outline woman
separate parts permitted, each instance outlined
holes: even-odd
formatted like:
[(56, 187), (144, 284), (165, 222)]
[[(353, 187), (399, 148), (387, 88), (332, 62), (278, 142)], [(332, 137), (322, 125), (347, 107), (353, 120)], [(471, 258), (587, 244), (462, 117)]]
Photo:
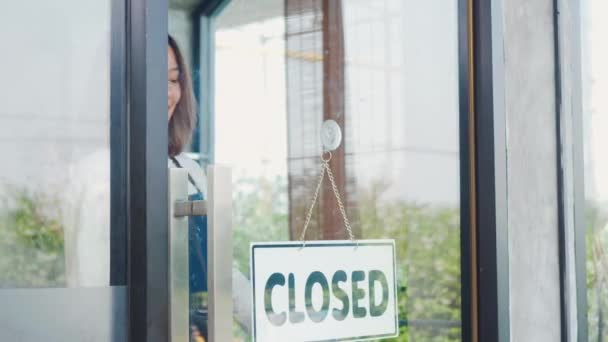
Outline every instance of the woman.
[[(192, 160), (182, 153), (185, 146), (189, 143), (196, 120), (195, 104), (190, 77), (182, 54), (175, 40), (169, 35), (168, 40), (168, 128), (169, 142), (168, 146), (169, 162), (169, 167), (185, 168), (188, 172), (188, 188), (189, 200), (200, 200), (204, 199), (206, 180), (203, 170)], [(194, 318), (205, 311), (200, 302), (196, 303), (194, 299), (202, 297), (195, 294), (207, 292), (206, 266), (207, 252), (207, 226), (206, 217), (191, 217), (189, 219), (189, 264), (191, 302), (189, 307), (194, 310), (191, 314), (192, 340), (196, 342), (205, 341), (207, 334), (205, 323)]]
[[(190, 200), (203, 200), (206, 193), (206, 175), (198, 164), (183, 154), (183, 150), (190, 140), (196, 122), (195, 109), (195, 104), (190, 76), (182, 54), (175, 40), (169, 36), (168, 41), (168, 91), (169, 167), (185, 168), (188, 172), (189, 177), (188, 191)], [(189, 217), (189, 246), (191, 309), (191, 321), (193, 341), (200, 342), (195, 338), (199, 333), (201, 338), (207, 338), (207, 330), (206, 323), (207, 312), (200, 300), (203, 296), (198, 295), (207, 291), (207, 274), (206, 270), (207, 250), (207, 224), (206, 217)], [(232, 269), (233, 315), (243, 330), (248, 334), (251, 330), (251, 309), (250, 286), (249, 280), (240, 272)]]
[(170, 159), (169, 162), (169, 167), (182, 167), (187, 169), (189, 174), (189, 181), (188, 190), (191, 195), (198, 193), (205, 193), (206, 179), (205, 174), (198, 164), (183, 154), (182, 152), (184, 148), (189, 142), (196, 122), (195, 103), (190, 76), (182, 54), (177, 44), (173, 38), (169, 36), (168, 41), (168, 124), (169, 142), (168, 151)]

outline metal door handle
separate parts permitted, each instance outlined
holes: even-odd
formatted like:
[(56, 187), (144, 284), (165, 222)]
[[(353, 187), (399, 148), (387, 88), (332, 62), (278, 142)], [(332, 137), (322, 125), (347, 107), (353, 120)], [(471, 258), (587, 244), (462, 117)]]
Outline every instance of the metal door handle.
[(188, 216), (208, 216), (207, 238), (208, 320), (208, 336), (210, 342), (222, 342), (232, 340), (232, 262), (233, 258), (232, 237), (232, 184), (230, 168), (213, 165), (208, 167), (208, 200), (188, 201), (188, 178), (186, 169), (169, 168), (170, 184), (169, 190), (170, 210), (169, 254), (170, 276), (170, 330), (171, 341), (187, 341), (189, 337), (189, 270), (188, 247)]
[(233, 306), (232, 289), (233, 248), (232, 243), (232, 189), (231, 168), (223, 166), (211, 165), (207, 168), (208, 182), (208, 255), (209, 323), (209, 342), (223, 342), (232, 340), (233, 322), (232, 310)]
[[(174, 342), (181, 341), (188, 341), (190, 332), (189, 315), (189, 259), (188, 220), (186, 216), (180, 215), (176, 215), (177, 206), (170, 205), (169, 208), (169, 278), (169, 313), (170, 341)], [(186, 170), (175, 168), (169, 168), (169, 203), (173, 203), (187, 201), (188, 195), (188, 175)]]
[(195, 216), (207, 216), (207, 200), (199, 200), (189, 201), (179, 200), (174, 203), (174, 217)]

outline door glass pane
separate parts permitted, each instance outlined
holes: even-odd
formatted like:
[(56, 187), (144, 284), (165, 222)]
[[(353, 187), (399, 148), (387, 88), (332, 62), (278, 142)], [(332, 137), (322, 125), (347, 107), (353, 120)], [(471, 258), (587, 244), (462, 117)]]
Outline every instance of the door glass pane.
[[(461, 337), (460, 200), (457, 1), (417, 1), (389, 0), (367, 1), (266, 0), (258, 2), (231, 1), (215, 19), (215, 79), (214, 108), (215, 138), (214, 153), (216, 162), (233, 166), (233, 211), (235, 268), (243, 275), (249, 275), (249, 242), (298, 240), (316, 187), (321, 165), (320, 127), (324, 120), (333, 119), (340, 125), (344, 137), (341, 147), (334, 152), (330, 163), (350, 221), (357, 239), (394, 239), (396, 243), (400, 334), (398, 341), (459, 341)], [(348, 239), (332, 189), (325, 179), (306, 236), (307, 240)], [(246, 323), (235, 324), (235, 338), (248, 341)], [(235, 311), (239, 311), (239, 302), (235, 299)]]
[[(112, 270), (116, 278), (112, 285), (124, 285), (126, 261), (111, 263), (111, 250), (124, 255), (127, 241), (111, 241), (110, 212), (110, 130), (111, 0), (82, 1), (63, 0), (59, 1), (0, 1), (0, 40), (3, 46), (0, 58), (0, 94), (0, 153), (3, 157), (0, 170), (0, 311), (0, 341), (75, 341), (79, 340), (126, 341), (126, 286), (110, 286)], [(123, 212), (113, 213), (125, 217)]]
[(605, 97), (608, 92), (608, 46), (605, 39), (605, 33), (608, 29), (608, 24), (601, 14), (608, 9), (607, 3), (600, 0), (581, 0), (582, 46), (582, 93), (584, 141), (585, 223), (587, 258), (586, 268), (588, 331), (589, 341), (599, 341), (608, 339), (608, 326), (605, 321), (608, 314), (608, 159), (605, 149), (608, 144), (608, 102)]
[(110, 0), (86, 3), (71, 1), (33, 3), (18, 1), (3, 2), (0, 6), (0, 37), (4, 46), (0, 71), (4, 81), (0, 85), (3, 96), (0, 106), (0, 152), (4, 157), (0, 174), (0, 287), (49, 287), (108, 286), (110, 273), (110, 156), (109, 152), (110, 86)]

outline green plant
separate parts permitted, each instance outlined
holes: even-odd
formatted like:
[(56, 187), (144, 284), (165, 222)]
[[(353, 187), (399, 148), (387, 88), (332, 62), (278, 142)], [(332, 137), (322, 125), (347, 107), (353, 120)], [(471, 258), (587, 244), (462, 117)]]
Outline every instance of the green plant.
[(403, 326), (399, 337), (391, 341), (460, 341), (461, 335), (460, 323), (461, 317), (460, 241), (459, 208), (447, 208), (401, 202), (385, 203), (380, 206), (378, 200), (360, 203), (361, 229), (364, 239), (394, 239), (397, 251), (398, 285), (401, 290), (398, 297), (399, 315), (400, 322), (407, 322), (407, 326)]
[(602, 207), (600, 203), (589, 201), (585, 205), (586, 211), (585, 221), (586, 243), (587, 300), (588, 328), (588, 338), (593, 341), (608, 340), (608, 227), (608, 213)]
[(65, 269), (63, 228), (56, 216), (58, 209), (57, 201), (44, 194), (31, 192), (23, 189), (8, 191), (0, 210), (0, 287), (23, 287), (62, 286), (65, 282)]
[[(381, 198), (388, 187), (379, 182), (367, 188), (358, 189), (356, 195), (356, 212), (350, 212), (355, 231), (364, 239), (394, 239), (397, 251), (399, 320), (403, 323), (400, 329), (400, 337), (385, 341), (427, 341), (448, 342), (461, 340), (460, 218), (459, 207), (435, 206), (399, 201), (386, 201)], [(287, 211), (287, 179), (280, 177), (271, 179), (262, 178), (240, 178), (235, 181), (234, 206), (234, 247), (235, 267), (245, 274), (249, 273), (249, 244), (254, 241), (284, 241), (289, 239), (289, 217)], [(248, 338), (240, 329), (235, 328), (235, 340), (244, 341)], [(309, 201), (301, 201), (307, 206)], [(314, 230), (310, 236), (316, 236)], [(319, 228), (311, 226), (313, 230)]]

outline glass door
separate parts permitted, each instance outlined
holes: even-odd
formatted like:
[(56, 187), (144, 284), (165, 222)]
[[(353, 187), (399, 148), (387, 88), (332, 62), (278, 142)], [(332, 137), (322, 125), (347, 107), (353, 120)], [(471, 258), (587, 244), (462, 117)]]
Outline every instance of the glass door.
[(0, 154), (4, 155), (0, 174), (0, 321), (0, 341), (126, 341), (128, 329), (126, 235), (126, 210), (121, 199), (124, 194), (126, 145), (120, 139), (126, 120), (120, 106), (113, 108), (111, 96), (122, 92), (123, 75), (112, 70), (124, 70), (125, 59), (111, 57), (123, 27), (113, 25), (126, 19), (112, 15), (112, 10), (124, 6), (124, 2), (110, 0), (86, 1), (65, 0), (58, 2), (3, 1), (0, 5), (0, 38), (4, 46), (0, 64), (2, 99), (0, 105)]
[[(204, 168), (221, 164), (231, 168), (231, 240), (226, 248), (219, 248), (207, 239), (207, 254), (214, 248), (230, 254), (230, 265), (218, 267), (208, 254), (207, 265), (220, 273), (208, 275), (209, 284), (228, 275), (232, 294), (232, 330), (227, 334), (237, 341), (327, 340), (466, 341), (471, 331), (469, 272), (469, 209), (468, 136), (468, 110), (460, 84), (468, 84), (462, 43), (466, 1), (339, 0), (169, 1), (169, 32), (176, 40), (190, 69), (198, 107), (198, 125), (186, 155)], [(384, 280), (375, 268), (359, 274), (354, 268), (382, 264), (383, 252), (375, 252), (350, 263), (337, 251), (310, 254), (322, 268), (338, 260), (355, 271), (327, 275), (321, 270), (302, 284), (296, 273), (305, 268), (285, 251), (256, 264), (253, 256), (256, 246), (302, 246), (305, 240), (308, 247), (349, 245), (365, 253), (366, 246), (388, 242), (392, 249), (393, 273)], [(213, 339), (212, 329), (230, 330), (223, 318), (214, 320), (212, 287), (194, 294), (190, 285), (189, 317), (181, 316), (181, 327), (189, 320), (192, 340)], [(313, 338), (305, 337), (307, 328), (295, 336), (259, 334), (257, 314), (278, 327), (303, 323), (324, 335)], [(394, 330), (387, 334), (364, 335), (371, 318), (383, 314), (385, 299), (393, 300)], [(260, 292), (256, 292), (255, 270), (270, 269), (283, 264), (285, 272), (270, 278)], [(343, 321), (354, 325), (360, 333), (349, 337)], [(213, 201), (212, 183), (208, 183), (207, 205)], [(388, 296), (374, 290), (391, 288)], [(257, 303), (256, 293), (265, 299)], [(208, 232), (218, 228), (207, 225)]]
[[(463, 234), (461, 201), (462, 191), (461, 156), (460, 109), (459, 74), (458, 1), (406, 1), (398, 0), (356, 1), (287, 0), (225, 1), (211, 16), (210, 29), (202, 30), (202, 41), (210, 42), (208, 60), (211, 69), (208, 75), (200, 75), (211, 85), (201, 90), (202, 119), (200, 149), (203, 154), (212, 156), (212, 162), (231, 165), (233, 178), (233, 289), (235, 318), (234, 337), (240, 341), (250, 341), (255, 334), (251, 314), (251, 243), (299, 241), (306, 225), (305, 241), (349, 240), (349, 235), (333, 187), (326, 177), (318, 192), (317, 203), (309, 214), (322, 167), (322, 124), (328, 120), (336, 122), (343, 138), (328, 162), (356, 240), (385, 239), (394, 240), (395, 255), (398, 336), (386, 340), (405, 341), (461, 341), (467, 318), (463, 318), (461, 248)], [(314, 311), (323, 306), (323, 293), (318, 285), (311, 290)], [(305, 312), (304, 302), (296, 302), (293, 310)]]

